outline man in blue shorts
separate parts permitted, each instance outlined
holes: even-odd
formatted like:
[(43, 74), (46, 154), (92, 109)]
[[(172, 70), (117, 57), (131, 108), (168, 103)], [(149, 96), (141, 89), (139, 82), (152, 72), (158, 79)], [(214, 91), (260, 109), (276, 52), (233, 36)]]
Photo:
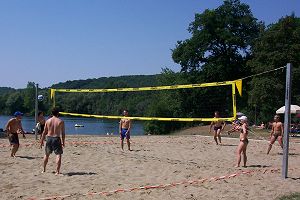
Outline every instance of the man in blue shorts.
[(128, 112), (129, 111), (125, 110), (124, 109), (123, 114), (125, 118), (122, 118), (120, 121), (119, 130), (121, 142), (121, 147), (123, 151), (124, 149), (123, 150), (124, 144), (124, 139), (125, 137), (127, 142), (128, 148), (128, 150), (131, 151), (130, 146), (130, 134), (131, 124), (131, 120), (127, 118), (128, 116)]

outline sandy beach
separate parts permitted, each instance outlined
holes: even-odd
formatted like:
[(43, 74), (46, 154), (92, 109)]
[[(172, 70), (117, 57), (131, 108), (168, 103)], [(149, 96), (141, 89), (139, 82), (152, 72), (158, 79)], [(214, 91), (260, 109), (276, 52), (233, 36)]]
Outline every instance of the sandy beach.
[(300, 140), (296, 138), (291, 138), (289, 162), (289, 178), (284, 181), (281, 177), (282, 151), (276, 142), (269, 156), (265, 154), (268, 144), (266, 140), (250, 140), (248, 148), (248, 168), (234, 168), (235, 160), (235, 151), (239, 141), (235, 138), (224, 138), (222, 147), (215, 145), (212, 137), (193, 135), (175, 135), (171, 136), (140, 136), (132, 137), (132, 151), (120, 151), (119, 137), (71, 136), (66, 136), (66, 147), (64, 151), (61, 171), (63, 176), (54, 176), (55, 166), (55, 155), (51, 154), (46, 173), (41, 174), (41, 167), (44, 149), (39, 149), (32, 136), (20, 140), (21, 145), (16, 158), (9, 157), (10, 149), (8, 145), (8, 140), (4, 138), (0, 139), (0, 152), (1, 160), (0, 164), (1, 176), (0, 183), (1, 199), (52, 199), (56, 198), (61, 199), (164, 199), (170, 200), (182, 199), (274, 199), (285, 194), (300, 191)]

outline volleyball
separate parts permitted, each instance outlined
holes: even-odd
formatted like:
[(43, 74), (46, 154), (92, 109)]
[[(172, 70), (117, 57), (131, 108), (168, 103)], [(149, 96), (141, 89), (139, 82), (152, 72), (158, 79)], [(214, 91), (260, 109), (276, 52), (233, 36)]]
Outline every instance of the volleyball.
[(44, 99), (43, 95), (38, 95), (38, 100), (41, 101)]

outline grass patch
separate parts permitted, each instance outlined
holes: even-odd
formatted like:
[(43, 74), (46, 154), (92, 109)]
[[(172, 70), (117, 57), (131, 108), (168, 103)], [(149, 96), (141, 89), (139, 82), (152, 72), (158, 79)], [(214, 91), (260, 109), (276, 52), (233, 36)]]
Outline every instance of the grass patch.
[(278, 200), (300, 200), (300, 193), (296, 192), (298, 193), (288, 194), (290, 195), (285, 195), (281, 197), (278, 198)]

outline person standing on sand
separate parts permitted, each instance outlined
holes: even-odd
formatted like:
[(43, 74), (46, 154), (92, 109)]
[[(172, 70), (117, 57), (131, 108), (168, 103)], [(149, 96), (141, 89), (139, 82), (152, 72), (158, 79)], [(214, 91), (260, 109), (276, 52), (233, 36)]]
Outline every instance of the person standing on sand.
[(45, 126), (40, 142), (40, 147), (41, 149), (44, 144), (44, 140), (47, 135), (45, 150), (45, 155), (43, 161), (43, 169), (42, 173), (46, 172), (46, 165), (47, 165), (50, 154), (54, 151), (56, 155), (56, 166), (57, 164), (56, 171), (56, 175), (60, 174), (61, 160), (63, 152), (63, 148), (65, 147), (65, 128), (64, 121), (59, 118), (59, 112), (57, 108), (52, 108), (52, 113), (53, 117), (47, 120), (45, 124)]
[(241, 133), (240, 134), (240, 142), (237, 148), (237, 162), (235, 167), (240, 167), (241, 157), (242, 152), (243, 154), (243, 159), (244, 165), (242, 166), (246, 167), (247, 160), (246, 149), (247, 151), (247, 146), (249, 142), (248, 138), (248, 120), (246, 116), (241, 116), (241, 117), (237, 119), (241, 120), (241, 124), (242, 124), (240, 128)]
[[(130, 147), (130, 134), (131, 124), (131, 120), (127, 118), (122, 118), (120, 121), (119, 126), (119, 130), (121, 142), (121, 147), (123, 151), (124, 149), (124, 138), (126, 138), (127, 143), (129, 152), (131, 150)], [(123, 112), (124, 117), (128, 117), (128, 112), (129, 111), (125, 110)]]
[(280, 144), (281, 148), (283, 148), (283, 144), (282, 137), (284, 132), (283, 131), (283, 125), (280, 121), (280, 119), (279, 115), (275, 115), (274, 117), (274, 121), (272, 125), (272, 130), (270, 136), (270, 141), (269, 146), (267, 152), (268, 155), (270, 151), (272, 147), (272, 146), (278, 138), (278, 143)]
[[(221, 131), (225, 128), (226, 124), (225, 122), (221, 120), (216, 120), (218, 121), (212, 121), (210, 125), (209, 132), (210, 134), (211, 132), (212, 127), (214, 127), (214, 139), (216, 143), (217, 146), (218, 144), (218, 138), (219, 140), (220, 145), (222, 144), (221, 141)], [(215, 119), (220, 118), (219, 112), (217, 111), (215, 111), (214, 116)]]
[(44, 114), (41, 110), (39, 113), (38, 111), (38, 121), (37, 119), (38, 124), (37, 125), (39, 129), (39, 132), (38, 132), (40, 135), (40, 139), (44, 130), (45, 124), (45, 119)]
[(11, 157), (15, 157), (17, 152), (19, 148), (19, 139), (18, 134), (23, 134), (23, 138), (26, 138), (24, 130), (23, 131), (21, 120), (23, 115), (24, 114), (19, 111), (16, 111), (14, 114), (14, 118), (10, 119), (7, 123), (5, 127), (5, 132), (7, 133), (9, 140), (11, 147), (12, 145), (11, 152)]

